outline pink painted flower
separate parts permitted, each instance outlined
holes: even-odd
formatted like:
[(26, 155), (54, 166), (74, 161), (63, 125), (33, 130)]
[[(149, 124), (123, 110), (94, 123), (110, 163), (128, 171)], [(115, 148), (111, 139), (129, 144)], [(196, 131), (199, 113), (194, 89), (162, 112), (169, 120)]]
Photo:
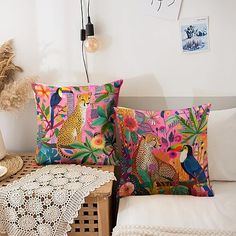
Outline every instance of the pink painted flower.
[(41, 85), (36, 85), (35, 88), (35, 90), (40, 97), (45, 97), (49, 98), (50, 92), (49, 88), (46, 86), (39, 84)]
[(130, 131), (132, 132), (137, 130), (138, 126), (138, 124), (136, 120), (132, 117), (127, 117), (129, 116), (125, 117), (124, 122), (125, 127)]
[(174, 139), (176, 143), (177, 141), (177, 143), (181, 142), (182, 138), (182, 136), (180, 135), (176, 135)]
[(119, 196), (122, 197), (130, 196), (133, 192), (134, 190), (134, 185), (130, 182), (128, 182), (124, 184), (120, 187), (119, 192)]
[(146, 112), (147, 122), (151, 124), (151, 125), (155, 125), (159, 123), (159, 117), (156, 112), (152, 111), (148, 111)]
[(200, 196), (204, 197), (208, 196), (208, 192), (204, 190), (201, 186), (194, 185), (191, 189), (191, 194), (194, 196), (199, 196), (200, 198)]

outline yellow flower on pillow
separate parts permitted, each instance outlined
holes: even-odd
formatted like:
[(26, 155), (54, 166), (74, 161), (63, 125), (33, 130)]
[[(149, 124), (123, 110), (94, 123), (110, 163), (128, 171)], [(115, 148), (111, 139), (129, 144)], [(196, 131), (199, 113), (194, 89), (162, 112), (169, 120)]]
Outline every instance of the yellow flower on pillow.
[(105, 146), (105, 139), (103, 135), (101, 134), (99, 134), (97, 135), (91, 139), (91, 146), (96, 149), (103, 149)]

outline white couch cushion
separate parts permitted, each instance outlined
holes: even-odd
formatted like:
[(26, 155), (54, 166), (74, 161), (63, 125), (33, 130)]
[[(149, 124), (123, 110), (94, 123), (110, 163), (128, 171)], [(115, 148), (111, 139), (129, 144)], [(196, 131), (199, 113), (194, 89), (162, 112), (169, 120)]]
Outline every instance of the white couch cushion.
[(120, 202), (117, 221), (117, 226), (128, 225), (140, 225), (166, 227), (175, 227), (196, 229), (217, 230), (221, 230), (236, 231), (236, 182), (213, 182), (213, 188), (215, 192), (215, 196), (212, 198), (205, 198), (190, 196), (164, 195), (140, 196), (134, 196), (122, 198)]
[(209, 116), (208, 125), (208, 156), (209, 174), (211, 180), (221, 180), (236, 181), (236, 120), (236, 108), (231, 109), (221, 110), (215, 111), (211, 111)]

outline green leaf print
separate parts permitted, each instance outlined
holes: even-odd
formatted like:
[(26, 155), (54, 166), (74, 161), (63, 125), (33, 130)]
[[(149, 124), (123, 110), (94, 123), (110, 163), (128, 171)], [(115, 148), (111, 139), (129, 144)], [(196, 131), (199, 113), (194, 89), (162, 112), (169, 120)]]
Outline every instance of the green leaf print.
[(114, 128), (112, 123), (110, 122), (105, 123), (102, 127), (101, 131), (103, 132), (101, 133), (105, 133), (107, 131), (114, 133)]
[(197, 120), (195, 114), (193, 114), (191, 107), (189, 110), (190, 118), (195, 130), (197, 130), (198, 129), (197, 124)]
[(177, 185), (179, 186), (175, 186), (171, 189), (171, 193), (175, 195), (187, 195), (189, 194), (189, 190), (188, 187), (187, 187), (183, 185)]
[(43, 102), (42, 105), (42, 111), (45, 112), (45, 106)]
[(107, 116), (103, 108), (99, 106), (97, 108), (97, 112), (100, 117), (107, 118)]
[(93, 121), (92, 125), (95, 126), (100, 126), (106, 123), (107, 121), (107, 119), (103, 117), (99, 117), (99, 118), (94, 121)]
[(132, 140), (136, 145), (138, 141), (138, 134), (137, 136), (136, 132), (131, 132), (131, 136)]
[(86, 137), (86, 142), (82, 144), (83, 143), (74, 143), (69, 146), (75, 149), (79, 149), (81, 151), (76, 152), (71, 158), (72, 159), (82, 159), (81, 162), (82, 163), (86, 162), (90, 157), (93, 161), (95, 164), (97, 161), (97, 155), (98, 155), (104, 152), (100, 149), (96, 149), (92, 147), (90, 142)]
[(82, 143), (73, 143), (75, 144), (70, 144), (70, 148), (71, 147), (75, 149), (85, 150), (89, 150), (89, 147), (86, 146)]
[(96, 101), (97, 102), (99, 102), (109, 97), (109, 94), (103, 94), (97, 98)]
[(108, 93), (114, 93), (114, 89), (112, 85), (111, 84), (107, 84), (106, 83), (105, 88)]
[(73, 88), (79, 92), (81, 92), (80, 88), (79, 87), (75, 87)]
[(59, 133), (59, 129), (57, 127), (54, 131), (55, 136), (58, 137)]
[(48, 116), (50, 111), (50, 108), (48, 106), (45, 111), (45, 115)]
[(131, 132), (127, 130), (126, 129), (125, 133), (127, 141), (130, 142), (131, 138)]
[(179, 116), (175, 116), (179, 121), (183, 128), (180, 131), (181, 133), (185, 135), (185, 137), (182, 142), (184, 143), (189, 142), (192, 144), (195, 142), (199, 134), (201, 134), (205, 132), (207, 122), (206, 117), (207, 119), (207, 109), (205, 109), (200, 119), (197, 119), (195, 112), (193, 112), (193, 109), (189, 109), (189, 119), (187, 120)]
[(138, 172), (141, 177), (143, 181), (143, 186), (149, 188), (150, 190), (153, 186), (153, 184), (150, 177), (146, 171), (140, 168), (138, 168)]

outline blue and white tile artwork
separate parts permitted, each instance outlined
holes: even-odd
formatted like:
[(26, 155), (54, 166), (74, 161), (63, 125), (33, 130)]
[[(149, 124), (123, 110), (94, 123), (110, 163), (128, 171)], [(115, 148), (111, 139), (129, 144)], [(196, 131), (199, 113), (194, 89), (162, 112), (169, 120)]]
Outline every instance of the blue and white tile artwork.
[(180, 21), (181, 33), (181, 44), (183, 52), (197, 52), (209, 50), (209, 39), (208, 20), (208, 16), (203, 18), (188, 19), (182, 20)]

